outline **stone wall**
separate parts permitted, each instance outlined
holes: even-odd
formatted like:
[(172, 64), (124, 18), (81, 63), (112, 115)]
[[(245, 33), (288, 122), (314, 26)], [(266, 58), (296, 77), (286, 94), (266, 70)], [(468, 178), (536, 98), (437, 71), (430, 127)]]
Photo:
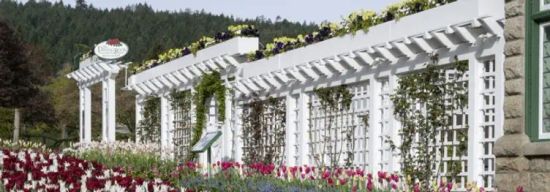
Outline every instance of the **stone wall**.
[(506, 191), (516, 191), (517, 186), (523, 186), (526, 191), (541, 192), (550, 191), (550, 142), (543, 142), (531, 143), (525, 132), (524, 109), (525, 111), (524, 96), (525, 88), (524, 84), (525, 48), (525, 0), (506, 0), (505, 9), (506, 15), (505, 30), (504, 35), (506, 42), (504, 53), (506, 58), (504, 63), (505, 81), (505, 90), (504, 113), (505, 118), (504, 127), (504, 136), (499, 139), (495, 144), (494, 153), (497, 157), (496, 164), (496, 186), (499, 192)]

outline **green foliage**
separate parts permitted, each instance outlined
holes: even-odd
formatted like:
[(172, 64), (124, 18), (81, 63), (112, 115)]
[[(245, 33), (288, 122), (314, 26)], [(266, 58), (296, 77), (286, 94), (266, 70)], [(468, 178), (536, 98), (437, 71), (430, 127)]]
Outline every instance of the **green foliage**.
[(140, 128), (136, 131), (140, 138), (140, 142), (147, 143), (158, 143), (160, 140), (160, 120), (161, 116), (160, 111), (160, 98), (156, 97), (150, 97), (145, 99), (145, 103), (142, 110), (143, 114), (143, 119), (139, 122)]
[(332, 87), (315, 89), (314, 92), (318, 97), (320, 101), (322, 106), (328, 110), (349, 110), (351, 106), (353, 95), (349, 90), (348, 90), (346, 85), (342, 85), (340, 86)]
[[(446, 78), (446, 72), (448, 68), (437, 66), (438, 60), (437, 56), (434, 56), (431, 63), (427, 65), (425, 69), (421, 71), (405, 75), (399, 79), (399, 85), (394, 94), (391, 95), (391, 99), (394, 105), (394, 113), (403, 126), (400, 131), (401, 139), (401, 145), (396, 147), (392, 140), (389, 141), (392, 148), (398, 148), (401, 155), (403, 166), (403, 173), (413, 179), (408, 181), (408, 186), (413, 186), (415, 179), (422, 181), (421, 185), (422, 191), (431, 191), (432, 189), (429, 181), (433, 178), (434, 174), (432, 170), (436, 163), (442, 160), (436, 158), (437, 151), (439, 150), (441, 158), (445, 149), (452, 154), (453, 150), (452, 146), (441, 147), (440, 149), (436, 149), (437, 137), (438, 131), (442, 136), (443, 133), (452, 131), (452, 122), (456, 111), (461, 111), (461, 115), (465, 115), (463, 110), (467, 103), (467, 91), (463, 82), (459, 82), (459, 78), (463, 77), (468, 68), (468, 61), (455, 61), (449, 68), (454, 70), (454, 76), (453, 80), (449, 82)], [(449, 164), (449, 170), (438, 170), (437, 175), (441, 171), (451, 173), (451, 177), (455, 176), (463, 169), (460, 166), (460, 161), (452, 160)], [(466, 138), (460, 138), (459, 149), (463, 149), (466, 144)]]
[(233, 17), (208, 13), (204, 11), (194, 11), (187, 9), (179, 12), (155, 11), (148, 5), (144, 4), (131, 5), (123, 8), (107, 9), (100, 9), (89, 6), (70, 7), (59, 2), (41, 1), (29, 1), (25, 3), (9, 0), (0, 0), (0, 17), (14, 25), (24, 40), (47, 51), (47, 57), (52, 59), (51, 63), (58, 65), (56, 69), (60, 69), (63, 63), (71, 62), (75, 67), (80, 54), (88, 50), (81, 45), (91, 46), (109, 38), (118, 38), (128, 44), (130, 51), (125, 58), (136, 63), (149, 59), (170, 48), (179, 47), (190, 44), (203, 36), (213, 36), (218, 32), (226, 30), (227, 26), (239, 23), (251, 24), (257, 27), (261, 35), (260, 40), (264, 43), (277, 36), (286, 35), (294, 35), (306, 32), (312, 31), (317, 27), (313, 24), (299, 23), (286, 20), (276, 22), (260, 17), (253, 19), (237, 19)]
[[(355, 117), (347, 118), (347, 114), (351, 108), (353, 95), (349, 90), (345, 84), (340, 86), (314, 89), (314, 92), (319, 99), (322, 113), (326, 116), (324, 124), (326, 126), (322, 134), (325, 140), (322, 147), (322, 151), (314, 152), (317, 166), (325, 166), (325, 156), (327, 156), (331, 167), (335, 167), (339, 166), (341, 154), (345, 153), (347, 156), (345, 160), (346, 166), (352, 166), (354, 153), (353, 154), (355, 139), (354, 130), (354, 126), (346, 126), (341, 128), (335, 127), (335, 124), (353, 122)], [(343, 151), (343, 145), (346, 144), (348, 151)], [(340, 140), (345, 141), (340, 143), (335, 141)], [(312, 107), (310, 103), (310, 114), (312, 110)]]
[[(213, 72), (210, 74), (206, 74), (201, 77), (201, 79), (195, 88), (196, 92), (194, 96), (195, 97), (196, 119), (196, 126), (193, 132), (193, 138), (191, 144), (191, 146), (195, 145), (200, 139), (202, 132), (206, 125), (207, 101), (213, 97), (217, 106), (217, 115), (218, 121), (223, 121), (225, 118), (225, 96), (226, 88), (222, 79), (219, 72)], [(194, 158), (194, 155), (191, 156)]]
[(282, 163), (284, 155), (286, 127), (286, 107), (284, 99), (270, 97), (262, 101), (258, 98), (254, 98), (253, 101), (244, 106), (242, 119), (243, 121), (243, 129), (242, 127), (244, 144), (243, 151), (243, 161), (248, 164), (260, 162), (277, 164)]

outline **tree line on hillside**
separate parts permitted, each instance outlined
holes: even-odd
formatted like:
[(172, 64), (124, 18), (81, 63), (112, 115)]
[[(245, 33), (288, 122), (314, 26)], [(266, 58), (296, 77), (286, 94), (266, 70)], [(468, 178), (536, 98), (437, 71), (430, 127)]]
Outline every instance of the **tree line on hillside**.
[[(224, 31), (228, 25), (245, 23), (254, 25), (260, 30), (260, 42), (267, 42), (277, 36), (293, 36), (315, 30), (317, 26), (313, 24), (290, 22), (286, 20), (271, 21), (260, 17), (256, 19), (239, 19), (222, 15), (216, 15), (200, 11), (183, 10), (178, 12), (154, 11), (149, 5), (141, 4), (115, 9), (98, 9), (86, 4), (85, 0), (77, 0), (76, 6), (72, 7), (59, 2), (54, 2), (29, 0), (25, 3), (9, 0), (0, 0), (0, 69), (0, 138), (14, 138), (14, 127), (20, 122), (19, 128), (24, 139), (37, 140), (55, 146), (67, 141), (76, 141), (78, 137), (78, 123), (79, 119), (78, 104), (78, 88), (75, 81), (65, 78), (66, 74), (76, 68), (80, 54), (92, 48), (94, 44), (113, 37), (119, 38), (130, 46), (130, 52), (124, 59), (128, 61), (138, 62), (155, 57), (160, 53), (170, 48), (183, 46), (206, 35), (210, 36), (219, 31)], [(117, 89), (117, 124), (128, 129), (132, 133), (134, 129), (134, 97), (131, 93)], [(92, 87), (92, 124), (94, 136), (98, 137), (101, 129), (101, 84)], [(119, 74), (116, 87), (121, 88), (124, 82), (124, 74)], [(116, 136), (120, 138), (131, 138), (133, 134)], [(7, 46), (10, 41), (13, 46)]]

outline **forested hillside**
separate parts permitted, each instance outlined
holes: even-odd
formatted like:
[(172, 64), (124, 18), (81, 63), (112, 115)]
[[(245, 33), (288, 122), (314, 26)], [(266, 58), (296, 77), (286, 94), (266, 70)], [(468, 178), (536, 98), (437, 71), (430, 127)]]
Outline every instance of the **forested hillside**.
[(316, 25), (295, 23), (284, 20), (274, 22), (260, 18), (253, 20), (243, 20), (221, 15), (215, 15), (201, 11), (186, 10), (179, 12), (155, 12), (150, 6), (142, 4), (112, 10), (98, 9), (86, 4), (83, 0), (78, 0), (76, 7), (65, 6), (61, 2), (53, 3), (46, 1), (39, 2), (31, 0), (24, 4), (9, 0), (0, 0), (0, 18), (5, 20), (14, 26), (24, 40), (45, 50), (50, 60), (57, 64), (55, 69), (60, 69), (60, 63), (69, 62), (86, 46), (91, 47), (95, 44), (109, 38), (116, 37), (127, 43), (131, 50), (126, 58), (131, 61), (138, 62), (153, 56), (160, 51), (175, 47), (181, 47), (206, 35), (212, 36), (217, 32), (225, 30), (229, 25), (239, 23), (253, 24), (259, 29), (261, 42), (266, 42), (274, 37), (286, 35), (291, 36), (315, 30)]
[[(130, 46), (130, 52), (124, 59), (128, 61), (139, 62), (154, 57), (159, 53), (170, 48), (181, 47), (197, 40), (202, 36), (212, 36), (217, 32), (226, 30), (227, 26), (234, 24), (253, 24), (259, 29), (261, 42), (267, 42), (277, 36), (293, 36), (316, 30), (317, 26), (310, 24), (293, 23), (283, 19), (276, 21), (264, 20), (261, 16), (253, 20), (243, 20), (221, 15), (214, 15), (204, 11), (156, 12), (150, 6), (142, 4), (111, 10), (97, 9), (82, 0), (77, 0), (76, 7), (67, 6), (60, 2), (55, 3), (31, 0), (24, 3), (8, 0), (0, 0), (0, 22), (5, 22), (13, 29), (18, 37), (25, 45), (25, 51), (34, 76), (40, 79), (39, 89), (22, 110), (22, 138), (36, 140), (55, 146), (65, 141), (75, 141), (78, 137), (78, 90), (75, 82), (66, 78), (65, 74), (73, 70), (77, 63), (79, 54), (88, 50), (96, 43), (112, 38), (119, 38)], [(133, 132), (134, 120), (134, 97), (128, 92), (119, 90), (117, 94), (117, 122)], [(100, 86), (94, 86), (93, 91), (93, 107), (92, 114), (93, 134), (98, 136), (101, 128), (101, 96)], [(14, 115), (13, 108), (0, 108), (0, 138), (11, 138)], [(118, 75), (118, 89), (124, 81), (124, 75)]]

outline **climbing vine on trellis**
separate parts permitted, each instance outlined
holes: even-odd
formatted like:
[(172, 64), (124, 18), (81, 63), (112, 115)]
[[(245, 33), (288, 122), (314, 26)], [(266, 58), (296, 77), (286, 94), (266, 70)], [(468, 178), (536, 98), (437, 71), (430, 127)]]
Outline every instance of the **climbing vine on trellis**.
[(174, 121), (173, 142), (175, 147), (174, 150), (174, 154), (176, 158), (182, 160), (190, 158), (191, 143), (190, 143), (193, 136), (193, 131), (194, 125), (192, 121), (192, 105), (193, 99), (191, 91), (179, 91), (173, 90), (170, 94), (170, 100), (171, 106), (174, 112)]
[[(409, 186), (419, 185), (422, 191), (432, 191), (429, 181), (440, 174), (442, 168), (437, 164), (441, 164), (444, 150), (446, 146), (438, 146), (438, 142), (442, 143), (445, 133), (453, 132), (453, 121), (457, 115), (466, 116), (464, 109), (468, 103), (466, 82), (460, 82), (468, 68), (468, 61), (460, 61), (455, 56), (455, 62), (446, 66), (437, 66), (438, 58), (436, 54), (422, 71), (408, 74), (400, 78), (399, 85), (394, 94), (390, 95), (394, 106), (394, 114), (403, 126), (400, 131), (401, 143), (398, 147), (390, 140), (390, 145), (400, 152), (404, 174), (413, 178), (408, 181)], [(467, 136), (467, 131), (457, 131), (457, 141), (457, 155), (463, 156), (466, 150)], [(463, 170), (460, 161), (452, 156), (446, 171), (452, 179)], [(423, 182), (419, 184), (414, 183), (418, 180)], [(437, 167), (436, 173), (433, 172)]]
[[(355, 126), (352, 125), (355, 120), (355, 115), (349, 115), (351, 108), (353, 95), (344, 84), (342, 86), (315, 89), (314, 94), (318, 97), (320, 104), (320, 112), (325, 116), (322, 130), (318, 133), (322, 140), (317, 144), (311, 144), (310, 147), (313, 157), (317, 166), (326, 166), (327, 161), (330, 167), (335, 167), (339, 166), (341, 155), (346, 153), (345, 166), (351, 166), (354, 158), (353, 155), (355, 137), (354, 132)], [(315, 141), (312, 134), (310, 131), (310, 141)], [(309, 108), (310, 114), (312, 111), (312, 105), (310, 102)], [(310, 130), (314, 129), (312, 123), (310, 124)], [(342, 148), (346, 145), (347, 151)]]
[(160, 139), (160, 98), (154, 97), (149, 97), (145, 99), (143, 107), (142, 112), (143, 119), (139, 122), (140, 126), (137, 131), (140, 139), (140, 142), (145, 143), (159, 143)]
[[(226, 88), (219, 72), (212, 72), (212, 73), (203, 75), (200, 80), (200, 82), (196, 85), (194, 99), (196, 119), (196, 125), (192, 135), (193, 135), (192, 139), (191, 146), (195, 145), (199, 140), (202, 135), (202, 132), (206, 124), (207, 102), (210, 98), (214, 98), (216, 103), (217, 111), (217, 115), (218, 121), (223, 121), (225, 118), (225, 96)], [(193, 153), (188, 160), (192, 160), (195, 156)]]
[(279, 164), (284, 160), (286, 116), (286, 110), (285, 99), (275, 98), (270, 97), (264, 100), (256, 98), (251, 102), (243, 106), (243, 137), (244, 145), (243, 149), (244, 155), (244, 162), (249, 163), (261, 162), (268, 163), (274, 163)]

